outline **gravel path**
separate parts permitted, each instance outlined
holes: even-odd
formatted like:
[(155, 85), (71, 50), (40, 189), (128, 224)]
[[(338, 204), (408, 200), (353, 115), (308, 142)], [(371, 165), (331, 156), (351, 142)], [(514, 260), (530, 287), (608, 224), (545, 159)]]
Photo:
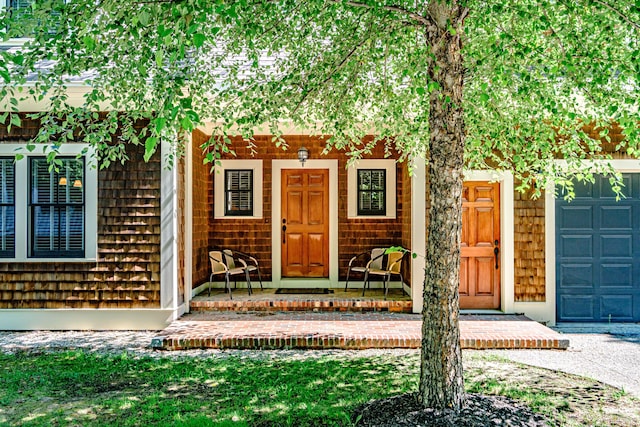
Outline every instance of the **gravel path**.
[(28, 351), (51, 352), (73, 349), (81, 349), (102, 354), (120, 354), (125, 352), (140, 356), (181, 358), (179, 357), (192, 357), (215, 356), (224, 357), (235, 356), (260, 358), (267, 357), (283, 357), (314, 358), (329, 355), (348, 357), (367, 357), (382, 354), (392, 354), (396, 355), (411, 354), (418, 354), (419, 350), (411, 349), (378, 349), (356, 350), (239, 350), (195, 349), (179, 351), (164, 351), (151, 348), (150, 344), (153, 337), (158, 336), (158, 331), (45, 331), (7, 332), (0, 331), (0, 352), (9, 353), (20, 351)]
[[(610, 328), (606, 331), (598, 328), (576, 333), (569, 333), (563, 334), (570, 339), (570, 348), (564, 351), (532, 350), (496, 350), (490, 352), (514, 361), (526, 364), (588, 377), (619, 388), (635, 396), (640, 398), (640, 371), (638, 367), (640, 359), (640, 325), (629, 325)], [(573, 332), (574, 330), (567, 329), (567, 332)]]

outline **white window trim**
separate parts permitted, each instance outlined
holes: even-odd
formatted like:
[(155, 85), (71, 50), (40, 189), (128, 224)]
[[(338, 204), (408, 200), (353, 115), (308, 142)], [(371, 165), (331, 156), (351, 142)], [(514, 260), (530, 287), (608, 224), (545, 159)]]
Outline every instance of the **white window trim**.
[[(220, 160), (221, 165), (215, 167), (214, 186), (214, 219), (261, 219), (263, 216), (263, 160)], [(243, 216), (225, 215), (224, 202), (224, 181), (225, 171), (233, 169), (253, 170), (253, 215), (249, 216)]]
[(0, 156), (14, 156), (18, 153), (25, 157), (15, 163), (15, 181), (16, 185), (15, 198), (15, 258), (0, 258), (0, 262), (78, 262), (95, 261), (97, 257), (97, 236), (98, 170), (93, 149), (85, 144), (78, 144), (68, 143), (61, 146), (57, 152), (62, 156), (68, 155), (75, 156), (86, 150), (85, 159), (85, 258), (38, 258), (28, 257), (28, 197), (29, 193), (27, 188), (29, 181), (28, 171), (29, 157), (39, 157), (46, 156), (51, 150), (51, 146), (39, 147), (32, 152), (27, 151), (25, 144), (0, 144)]
[[(347, 218), (352, 219), (395, 219), (397, 207), (396, 204), (396, 161), (392, 159), (361, 159), (349, 167), (347, 173), (348, 197), (348, 207)], [(357, 198), (358, 194), (357, 187), (357, 171), (360, 169), (386, 169), (386, 215), (357, 215)]]

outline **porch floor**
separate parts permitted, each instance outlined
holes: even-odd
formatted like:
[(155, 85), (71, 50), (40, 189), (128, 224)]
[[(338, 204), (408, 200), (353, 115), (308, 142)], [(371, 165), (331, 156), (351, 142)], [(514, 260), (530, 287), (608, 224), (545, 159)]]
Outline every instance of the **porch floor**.
[(400, 289), (389, 289), (386, 301), (382, 289), (375, 289), (367, 290), (363, 298), (361, 289), (354, 288), (346, 291), (342, 288), (335, 288), (329, 289), (330, 293), (322, 294), (277, 294), (275, 288), (266, 288), (262, 290), (258, 287), (254, 287), (252, 295), (248, 295), (247, 289), (232, 289), (233, 300), (220, 288), (212, 289), (210, 297), (207, 290), (201, 293), (192, 299), (190, 306), (192, 312), (201, 311), (288, 311), (343, 312), (347, 311), (366, 312), (374, 311), (379, 312), (393, 312), (412, 313), (412, 302), (410, 297)]
[[(421, 344), (421, 315), (417, 314), (382, 312), (311, 312), (237, 311), (215, 312), (198, 311), (184, 316), (173, 323), (152, 340), (151, 346), (158, 349), (171, 350), (202, 348), (231, 349), (339, 349), (356, 350), (370, 348), (419, 348)], [(467, 349), (567, 349), (570, 341), (549, 328), (522, 315), (492, 314), (464, 314), (460, 316), (461, 346)]]

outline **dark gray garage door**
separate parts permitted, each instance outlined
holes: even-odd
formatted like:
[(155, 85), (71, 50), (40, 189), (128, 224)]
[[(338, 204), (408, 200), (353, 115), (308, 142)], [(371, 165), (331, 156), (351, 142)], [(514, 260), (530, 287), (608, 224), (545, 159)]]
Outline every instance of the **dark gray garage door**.
[(626, 198), (617, 202), (607, 179), (598, 178), (594, 185), (586, 184), (576, 187), (576, 199), (569, 203), (560, 198), (556, 199), (556, 259), (557, 321), (599, 322), (604, 321), (640, 321), (640, 174), (629, 174), (624, 176)]

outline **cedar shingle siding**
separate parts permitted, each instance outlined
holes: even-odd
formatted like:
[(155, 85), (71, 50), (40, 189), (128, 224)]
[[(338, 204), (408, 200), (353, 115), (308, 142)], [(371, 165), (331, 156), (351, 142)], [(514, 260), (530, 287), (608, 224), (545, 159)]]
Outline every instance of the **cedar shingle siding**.
[[(123, 165), (115, 163), (105, 170), (100, 170), (98, 176), (98, 213), (97, 260), (92, 262), (19, 263), (0, 260), (0, 308), (160, 308), (160, 153), (156, 154), (148, 163), (143, 162), (144, 146), (128, 146), (127, 151), (130, 160)], [(13, 128), (10, 136), (4, 127), (0, 127), (0, 143), (18, 143), (27, 141), (36, 131), (38, 124), (23, 118), (22, 128)]]

